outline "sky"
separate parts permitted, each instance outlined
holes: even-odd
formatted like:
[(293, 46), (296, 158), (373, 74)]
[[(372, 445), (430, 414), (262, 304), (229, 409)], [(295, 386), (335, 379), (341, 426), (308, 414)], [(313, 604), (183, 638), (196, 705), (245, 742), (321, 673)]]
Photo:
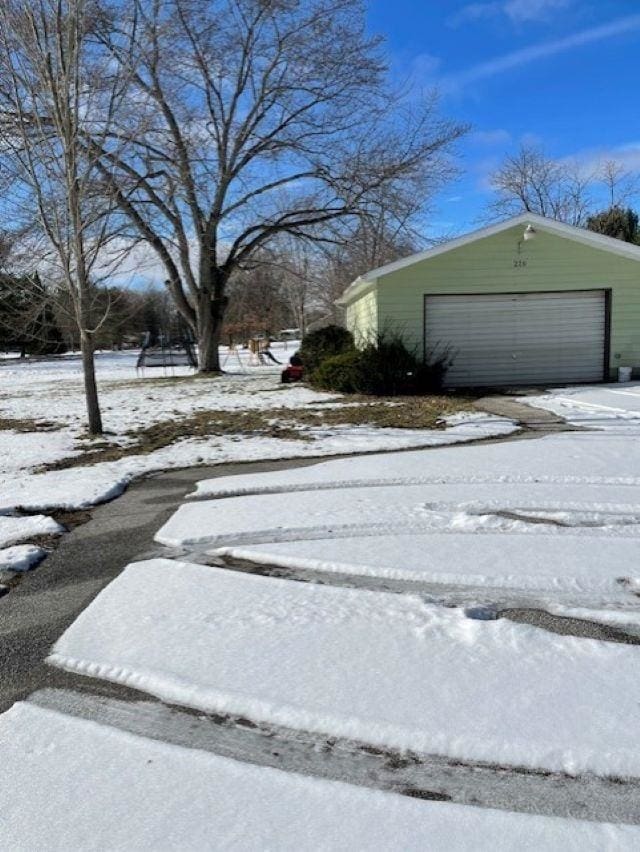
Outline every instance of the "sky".
[(369, 0), (368, 24), (371, 31), (384, 36), (393, 79), (411, 84), (416, 94), (436, 87), (440, 94), (440, 110), (446, 116), (471, 125), (471, 129), (458, 149), (462, 176), (442, 193), (432, 214), (426, 237), (452, 236), (481, 226), (486, 220), (486, 210), (491, 194), (487, 179), (506, 154), (515, 153), (521, 144), (534, 143), (553, 158), (575, 160), (590, 170), (606, 159), (617, 159), (630, 170), (640, 172), (640, 114), (638, 110), (638, 75), (640, 47), (640, 0), (489, 0), (480, 3), (461, 0)]

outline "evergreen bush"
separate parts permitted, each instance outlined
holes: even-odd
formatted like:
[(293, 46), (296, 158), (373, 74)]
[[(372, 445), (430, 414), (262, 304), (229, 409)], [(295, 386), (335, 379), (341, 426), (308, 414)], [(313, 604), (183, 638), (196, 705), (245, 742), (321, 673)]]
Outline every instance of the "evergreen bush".
[(336, 325), (329, 325), (305, 335), (301, 343), (299, 353), (302, 359), (305, 371), (310, 376), (326, 359), (355, 349), (353, 334), (344, 328)]
[(450, 353), (446, 350), (438, 356), (432, 355), (426, 364), (421, 363), (414, 352), (409, 351), (399, 335), (379, 334), (376, 341), (367, 345), (361, 350), (352, 350), (324, 359), (310, 375), (310, 382), (317, 387), (342, 393), (358, 393), (377, 396), (424, 395), (441, 391), (446, 372), (452, 361)]

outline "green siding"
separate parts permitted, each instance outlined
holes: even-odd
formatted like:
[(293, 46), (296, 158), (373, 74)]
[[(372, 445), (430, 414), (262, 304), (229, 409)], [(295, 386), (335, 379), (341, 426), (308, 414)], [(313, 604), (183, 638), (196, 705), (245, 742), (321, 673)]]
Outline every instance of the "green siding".
[(353, 335), (357, 345), (362, 346), (366, 343), (375, 340), (378, 328), (377, 291), (374, 284), (372, 289), (362, 295), (346, 307), (346, 327)]
[[(476, 241), (380, 277), (377, 282), (378, 328), (399, 330), (409, 345), (423, 350), (424, 294), (526, 292), (607, 288), (612, 289), (611, 312), (611, 369), (621, 365), (640, 368), (640, 263), (624, 257), (539, 230), (534, 240), (522, 243), (520, 255), (516, 247), (524, 229), (520, 226)], [(363, 328), (365, 316), (370, 316), (376, 298), (367, 293), (347, 308), (354, 328)], [(514, 267), (514, 261), (526, 261), (526, 266)]]

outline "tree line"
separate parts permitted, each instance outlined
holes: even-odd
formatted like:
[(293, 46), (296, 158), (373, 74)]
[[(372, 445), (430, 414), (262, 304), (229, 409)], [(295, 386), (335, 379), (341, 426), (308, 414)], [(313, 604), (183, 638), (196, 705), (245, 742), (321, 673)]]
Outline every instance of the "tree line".
[[(30, 275), (15, 276), (8, 273), (0, 274), (0, 351), (18, 353), (21, 357), (55, 355), (81, 350), (80, 334), (74, 315), (71, 300), (66, 290), (43, 284), (39, 274), (35, 272)], [(91, 299), (91, 308), (95, 315), (103, 317), (94, 335), (95, 350), (116, 350), (139, 346), (146, 331), (158, 338), (164, 328), (172, 328), (175, 324), (175, 310), (166, 293), (153, 289), (139, 291), (113, 286), (94, 288)]]
[(506, 156), (502, 163), (490, 176), (489, 182), (495, 196), (488, 210), (488, 219), (503, 218), (525, 212), (531, 212), (635, 244), (640, 244), (639, 217), (632, 205), (637, 201), (640, 188), (636, 174), (616, 160), (606, 160), (588, 168), (577, 162), (555, 159), (547, 155), (540, 146), (524, 145), (514, 154)]

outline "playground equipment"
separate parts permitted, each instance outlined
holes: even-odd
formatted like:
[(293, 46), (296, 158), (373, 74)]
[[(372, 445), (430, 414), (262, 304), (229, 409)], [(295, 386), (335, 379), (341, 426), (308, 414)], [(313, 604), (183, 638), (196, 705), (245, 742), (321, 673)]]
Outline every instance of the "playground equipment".
[(141, 350), (136, 365), (137, 372), (146, 368), (162, 368), (166, 371), (177, 366), (189, 366), (193, 368), (197, 368), (197, 360), (195, 354), (193, 340), (185, 333), (180, 341), (170, 340), (166, 334), (160, 333), (154, 342), (150, 332), (145, 332)]
[(271, 342), (269, 338), (260, 338), (256, 337), (249, 340), (248, 348), (250, 353), (249, 362), (249, 366), (267, 366), (269, 362), (279, 365), (281, 362), (277, 360), (270, 350), (270, 344)]
[(221, 366), (224, 368), (232, 358), (236, 361), (242, 373), (246, 373), (245, 368), (241, 358), (240, 352), (236, 344), (232, 343), (228, 346), (227, 352), (222, 362)]

